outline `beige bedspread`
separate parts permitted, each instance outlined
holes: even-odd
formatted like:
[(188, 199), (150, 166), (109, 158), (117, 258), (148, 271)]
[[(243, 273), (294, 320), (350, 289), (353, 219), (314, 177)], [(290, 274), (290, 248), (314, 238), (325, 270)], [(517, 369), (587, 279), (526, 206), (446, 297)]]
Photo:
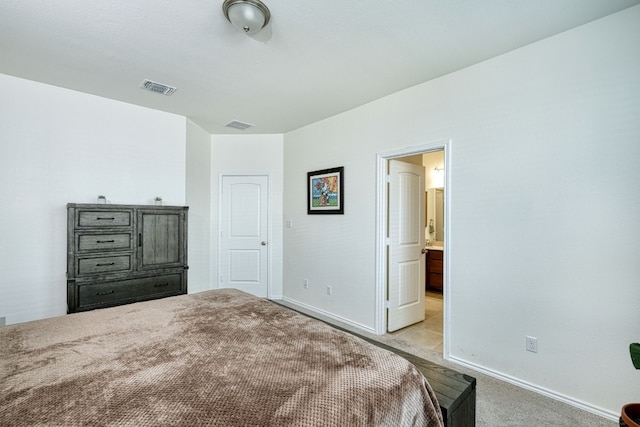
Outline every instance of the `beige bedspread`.
[(95, 426), (121, 425), (134, 426), (367, 426), (440, 425), (441, 417), (435, 396), (421, 374), (408, 362), (396, 355), (318, 321), (272, 303), (235, 290), (217, 290), (74, 314), (0, 328), (0, 426), (72, 425)]

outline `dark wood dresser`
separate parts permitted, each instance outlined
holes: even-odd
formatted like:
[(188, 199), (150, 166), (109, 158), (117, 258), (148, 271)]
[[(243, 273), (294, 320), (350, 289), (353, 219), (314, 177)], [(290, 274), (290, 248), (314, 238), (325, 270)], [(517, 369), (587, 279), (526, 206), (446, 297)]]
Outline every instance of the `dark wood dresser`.
[(67, 204), (67, 301), (70, 313), (187, 293), (187, 225), (188, 207), (90, 204), (71, 204)]

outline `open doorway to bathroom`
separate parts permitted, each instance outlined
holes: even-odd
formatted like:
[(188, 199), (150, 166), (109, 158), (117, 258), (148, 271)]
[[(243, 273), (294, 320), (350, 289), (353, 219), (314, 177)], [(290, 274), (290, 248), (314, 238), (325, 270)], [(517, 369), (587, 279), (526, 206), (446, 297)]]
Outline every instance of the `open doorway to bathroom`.
[(444, 304), (443, 289), (443, 254), (445, 242), (444, 233), (444, 194), (445, 190), (444, 173), (444, 150), (438, 150), (395, 159), (410, 163), (419, 164), (425, 167), (425, 214), (425, 283), (425, 320), (392, 333), (393, 336), (410, 341), (414, 344), (442, 353), (444, 340), (443, 325)]
[[(425, 282), (424, 286), (425, 298), (425, 320), (390, 333), (393, 337), (409, 342), (414, 345), (442, 354), (445, 360), (448, 356), (446, 343), (447, 293), (447, 273), (448, 267), (445, 263), (448, 258), (447, 237), (449, 228), (445, 221), (448, 217), (450, 206), (447, 206), (447, 183), (448, 171), (444, 168), (449, 165), (445, 158), (451, 141), (444, 141), (440, 143), (428, 144), (379, 156), (379, 171), (391, 159), (424, 166), (425, 172), (425, 214), (424, 244)], [(386, 274), (383, 264), (380, 272)], [(390, 202), (385, 196), (385, 205)], [(385, 218), (386, 214), (382, 213), (379, 217)], [(384, 324), (386, 329), (386, 320), (381, 320)]]

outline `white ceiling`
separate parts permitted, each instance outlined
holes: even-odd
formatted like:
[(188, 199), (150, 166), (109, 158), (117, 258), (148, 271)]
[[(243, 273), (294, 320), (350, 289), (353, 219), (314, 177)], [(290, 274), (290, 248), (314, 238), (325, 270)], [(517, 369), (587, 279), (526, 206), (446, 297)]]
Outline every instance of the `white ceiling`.
[[(284, 133), (350, 109), (397, 91), (457, 70), (637, 4), (640, 0), (265, 0), (273, 16), (270, 25), (252, 38), (236, 30), (224, 17), (221, 7), (223, 0), (0, 0), (0, 73), (12, 75), (186, 116), (212, 133)], [(169, 97), (139, 89), (144, 78), (179, 88)], [(234, 119), (257, 125), (250, 130), (240, 131), (223, 126)]]

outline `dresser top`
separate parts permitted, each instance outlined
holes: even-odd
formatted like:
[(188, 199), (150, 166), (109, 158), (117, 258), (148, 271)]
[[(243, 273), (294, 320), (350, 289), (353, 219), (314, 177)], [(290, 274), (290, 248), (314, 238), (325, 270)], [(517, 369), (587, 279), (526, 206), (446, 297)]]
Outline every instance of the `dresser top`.
[(67, 208), (81, 208), (96, 209), (115, 208), (113, 209), (124, 208), (128, 209), (137, 208), (172, 208), (189, 209), (189, 206), (156, 205), (140, 205), (118, 204), (113, 204), (81, 203), (67, 203)]

